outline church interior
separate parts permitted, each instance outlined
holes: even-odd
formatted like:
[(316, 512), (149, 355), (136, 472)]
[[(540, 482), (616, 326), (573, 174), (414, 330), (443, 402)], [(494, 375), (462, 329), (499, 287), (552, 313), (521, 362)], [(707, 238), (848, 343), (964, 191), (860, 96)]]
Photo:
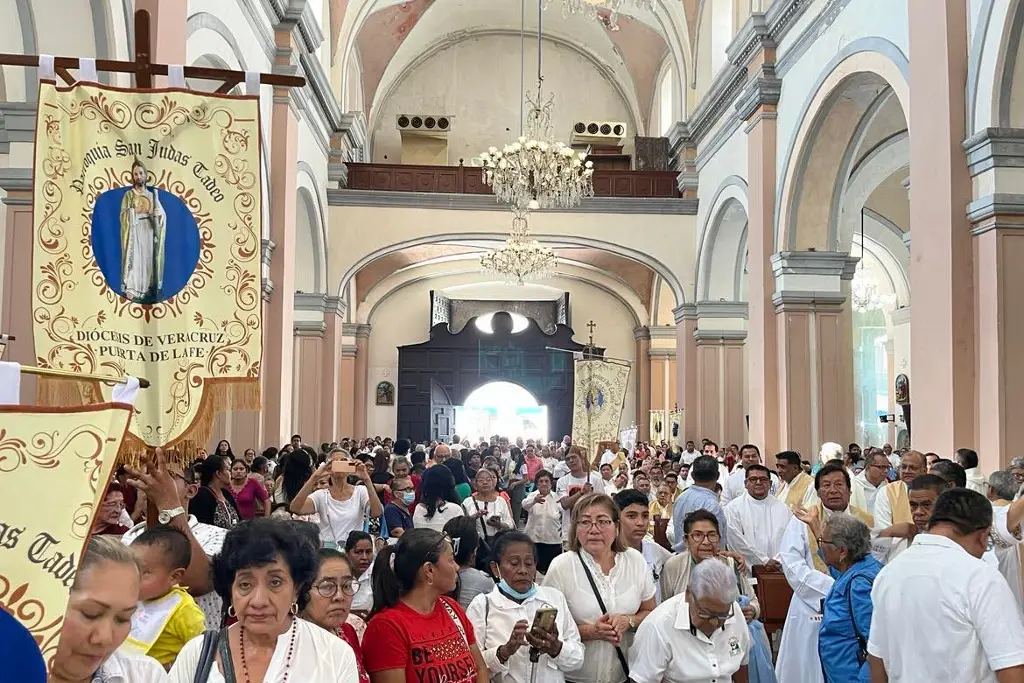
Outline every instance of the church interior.
[[(958, 446), (977, 448), (984, 472), (1007, 466), (1024, 434), (1024, 357), (1014, 350), (1024, 334), (1024, 311), (1012, 298), (1024, 290), (1024, 5), (1014, 0), (285, 0), (10, 0), (0, 3), (0, 52), (133, 60), (133, 11), (150, 10), (154, 59), (164, 63), (301, 75), (308, 85), (292, 89), (262, 87), (263, 333), (262, 410), (224, 412), (212, 428), (217, 437), (262, 448), (301, 434), (311, 443), (350, 437), (450, 438), (457, 428), (508, 430), (559, 440), (571, 424), (572, 356), (589, 347), (630, 366), (620, 428), (637, 427), (639, 440), (669, 440), (670, 415), (681, 412), (678, 439), (758, 444), (766, 454), (786, 449), (814, 455), (823, 442), (906, 445), (950, 457)], [(36, 68), (0, 66), (0, 332), (16, 335), (4, 359), (33, 363), (31, 310), (32, 172), (38, 77)], [(531, 210), (525, 218), (529, 256), (546, 265), (520, 279), (491, 258), (525, 225), (486, 184), (487, 154), (515, 143), (538, 105), (538, 80), (549, 139), (569, 145), (592, 164), (592, 195)], [(130, 86), (131, 75), (103, 72), (104, 84)], [(213, 91), (222, 84), (190, 78), (188, 88)], [(512, 383), (485, 396), (477, 392), (490, 381)], [(35, 381), (25, 378), (22, 398), (30, 404)]]

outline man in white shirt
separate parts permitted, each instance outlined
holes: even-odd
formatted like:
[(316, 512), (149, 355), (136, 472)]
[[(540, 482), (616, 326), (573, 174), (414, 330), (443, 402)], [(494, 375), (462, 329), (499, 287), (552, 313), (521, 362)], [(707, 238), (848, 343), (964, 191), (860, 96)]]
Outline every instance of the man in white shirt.
[(688, 466), (692, 465), (694, 460), (702, 454), (695, 450), (695, 445), (693, 441), (686, 441), (685, 448), (681, 455), (681, 461)]
[(665, 563), (673, 554), (659, 544), (648, 534), (650, 519), (649, 507), (646, 495), (635, 489), (625, 489), (614, 496), (615, 503), (620, 509), (620, 518), (621, 538), (624, 545), (634, 548), (643, 555), (656, 588), (655, 602), (661, 604), (660, 576)]
[[(1024, 679), (1024, 626), (1015, 600), (1002, 574), (980, 559), (988, 546), (993, 517), (991, 504), (977, 492), (956, 488), (945, 491), (935, 503), (927, 533), (918, 535), (911, 546), (877, 575), (872, 591), (873, 612), (867, 647), (873, 682), (904, 681), (947, 681), (951, 683), (1021, 683)], [(907, 625), (927, 625), (927, 636)]]
[(581, 496), (591, 492), (604, 493), (604, 487), (600, 474), (590, 470), (585, 459), (583, 449), (578, 446), (571, 446), (565, 461), (569, 470), (567, 474), (558, 479), (556, 486), (556, 492), (562, 495), (560, 503), (563, 509), (562, 524), (563, 543), (567, 542), (569, 538), (570, 521), (572, 508)]
[[(873, 532), (876, 536), (880, 532), (896, 524), (913, 522), (908, 494), (908, 484), (918, 476), (926, 473), (926, 460), (924, 454), (917, 451), (909, 451), (900, 457), (899, 479), (884, 486), (875, 497), (874, 522)], [(906, 543), (899, 543), (892, 548), (890, 560), (906, 547)]]
[(889, 461), (882, 451), (877, 449), (869, 449), (865, 468), (854, 477), (853, 485), (862, 491), (865, 511), (874, 516), (876, 496), (888, 483), (887, 475), (890, 467)]
[(988, 491), (987, 477), (981, 471), (979, 467), (979, 460), (977, 452), (971, 449), (965, 448), (961, 448), (956, 451), (956, 461), (965, 469), (966, 479), (966, 488), (976, 491), (983, 495), (987, 495)]
[(1021, 522), (1024, 517), (1024, 500), (1013, 501), (1019, 488), (1011, 472), (1007, 470), (998, 470), (989, 477), (987, 496), (993, 506), (992, 541), (1000, 572), (1004, 576), (1020, 607), (1024, 610), (1024, 573), (1022, 573), (1022, 554), (1024, 554), (1024, 542), (1021, 531)]
[[(743, 495), (746, 489), (745, 479), (746, 481), (745, 468), (754, 465), (761, 465), (761, 455), (758, 447), (752, 444), (745, 444), (740, 449), (740, 462), (728, 476), (721, 495), (721, 503), (724, 507), (731, 501)], [(782, 487), (777, 475), (771, 474), (771, 482), (768, 491), (773, 494)]]
[(788, 507), (781, 501), (770, 494), (770, 471), (760, 463), (746, 466), (746, 489), (742, 495), (734, 499), (724, 508), (729, 532), (729, 549), (742, 554), (749, 567), (761, 565), (770, 570), (779, 571), (781, 566), (777, 559), (781, 541), (792, 515)]
[[(719, 472), (717, 483), (724, 488), (729, 475), (730, 474), (723, 455), (719, 451), (718, 445), (715, 442), (709, 441), (703, 446), (703, 455), (714, 458), (718, 464)], [(688, 487), (694, 485), (692, 474), (688, 476), (686, 484)]]

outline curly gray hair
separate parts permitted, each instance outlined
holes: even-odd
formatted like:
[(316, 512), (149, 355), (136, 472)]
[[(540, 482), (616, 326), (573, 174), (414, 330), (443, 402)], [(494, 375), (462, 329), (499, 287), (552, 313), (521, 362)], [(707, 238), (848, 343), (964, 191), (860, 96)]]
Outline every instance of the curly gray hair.
[(694, 597), (699, 600), (708, 598), (719, 601), (724, 604), (731, 604), (739, 598), (739, 592), (734, 571), (722, 561), (717, 559), (707, 559), (694, 566), (690, 575), (688, 587)]
[(840, 513), (831, 515), (823, 527), (830, 532), (832, 544), (838, 548), (846, 550), (852, 564), (865, 558), (871, 550), (871, 531), (864, 522), (848, 514)]
[(1020, 485), (1013, 476), (1011, 472), (1007, 470), (999, 470), (990, 474), (988, 484), (998, 499), (1012, 501), (1020, 488)]

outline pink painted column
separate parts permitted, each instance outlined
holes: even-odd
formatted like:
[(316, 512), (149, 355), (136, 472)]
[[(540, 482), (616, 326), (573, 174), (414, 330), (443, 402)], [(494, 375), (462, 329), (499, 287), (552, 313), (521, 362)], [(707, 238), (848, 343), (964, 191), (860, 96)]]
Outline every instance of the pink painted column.
[(965, 99), (968, 51), (967, 13), (962, 0), (909, 0), (910, 90), (911, 103), (909, 116), (911, 175), (910, 197), (911, 241), (910, 276), (913, 301), (911, 316), (911, 354), (913, 367), (920, 370), (911, 377), (912, 443), (915, 449), (950, 457), (955, 448), (976, 446), (975, 329), (973, 247), (965, 208), (973, 195), (962, 142), (965, 128)]
[(344, 301), (339, 297), (326, 297), (325, 328), (321, 353), (321, 360), (320, 425), (320, 432), (325, 440), (332, 441), (340, 438), (338, 431), (341, 401), (343, 320), (345, 311)]
[[(5, 244), (2, 286), (0, 292), (3, 301), (0, 332), (13, 335), (17, 338), (8, 345), (1, 359), (34, 367), (37, 363), (33, 338), (32, 303), (32, 260), (24, 256), (33, 252), (35, 232), (33, 228), (32, 195), (32, 182), (30, 172), (20, 179), (5, 178), (2, 187), (7, 192), (3, 201), (6, 206)], [(27, 404), (35, 404), (37, 382), (34, 375), (22, 374), (20, 401)]]
[(747, 441), (746, 417), (743, 403), (744, 373), (745, 369), (743, 360), (745, 331), (737, 330), (700, 330), (696, 331), (697, 372), (697, 433), (700, 438), (710, 438), (720, 445), (735, 443), (741, 444)]
[(368, 385), (369, 365), (368, 365), (370, 325), (359, 325), (356, 331), (356, 348), (354, 370), (354, 390), (352, 398), (353, 404), (353, 435), (357, 438), (367, 437)]
[(651, 408), (652, 394), (652, 367), (650, 355), (651, 341), (649, 328), (641, 326), (634, 329), (635, 347), (635, 359), (634, 371), (636, 375), (636, 383), (635, 422), (638, 427), (638, 439), (645, 440), (649, 438), (649, 412)]
[(322, 321), (318, 322), (296, 321), (294, 334), (295, 360), (295, 371), (293, 391), (295, 412), (293, 425), (294, 431), (302, 435), (309, 443), (318, 444), (325, 440), (330, 440), (330, 435), (324, 432), (321, 425), (321, 402), (324, 386), (328, 380), (322, 372), (322, 359), (325, 331), (325, 325)]
[(699, 399), (697, 388), (697, 349), (694, 337), (697, 327), (696, 306), (692, 304), (684, 304), (674, 310), (676, 326), (676, 387), (677, 403), (682, 412), (680, 441), (684, 447), (687, 440), (698, 442), (702, 435), (697, 433), (697, 403)]
[[(264, 316), (265, 342), (263, 358), (263, 441), (269, 444), (283, 444), (291, 434), (292, 416), (293, 364), (293, 308), (298, 145), (298, 123), (291, 95), (287, 89), (275, 88), (270, 137), (271, 156), (270, 171), (271, 214), (270, 238), (276, 244), (270, 263), (270, 276), (274, 287)], [(278, 43), (291, 41), (290, 31), (279, 31)], [(290, 59), (280, 55), (291, 50), (279, 49), (279, 59)]]
[(356, 344), (343, 344), (341, 351), (339, 398), (339, 438), (347, 436), (352, 437), (356, 435), (354, 427), (355, 366), (356, 352)]

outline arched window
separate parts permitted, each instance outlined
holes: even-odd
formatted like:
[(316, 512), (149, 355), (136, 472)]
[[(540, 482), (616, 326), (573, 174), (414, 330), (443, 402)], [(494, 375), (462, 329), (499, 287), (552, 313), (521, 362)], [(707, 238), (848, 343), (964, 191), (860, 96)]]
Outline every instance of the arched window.
[(674, 84), (674, 68), (670, 67), (665, 70), (659, 86), (659, 97), (658, 108), (660, 128), (660, 135), (665, 136), (674, 124), (674, 110), (673, 106)]

